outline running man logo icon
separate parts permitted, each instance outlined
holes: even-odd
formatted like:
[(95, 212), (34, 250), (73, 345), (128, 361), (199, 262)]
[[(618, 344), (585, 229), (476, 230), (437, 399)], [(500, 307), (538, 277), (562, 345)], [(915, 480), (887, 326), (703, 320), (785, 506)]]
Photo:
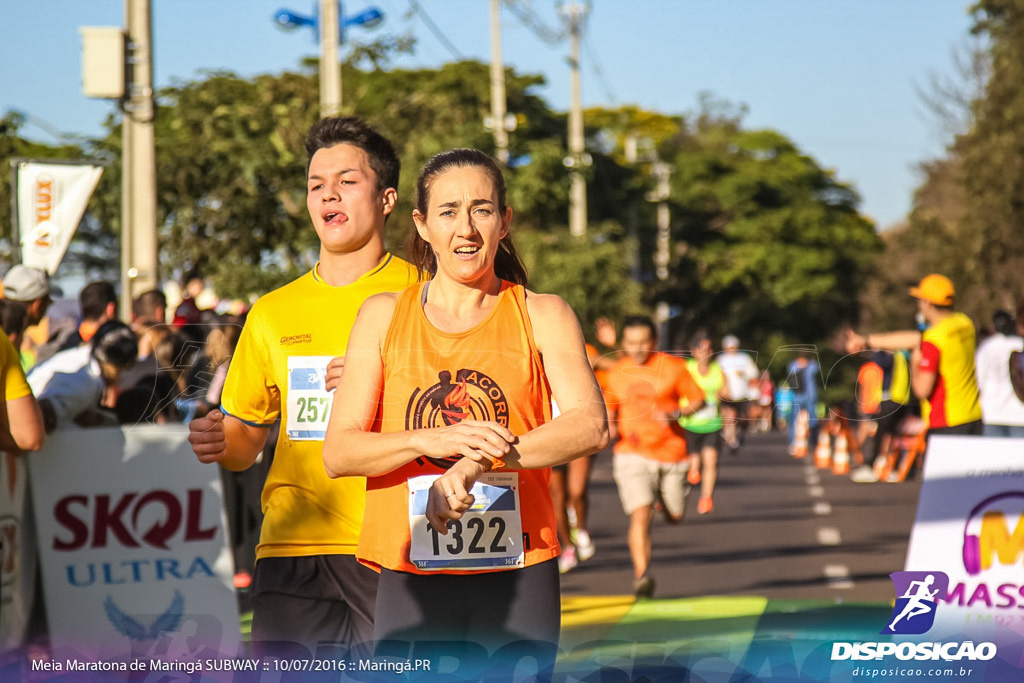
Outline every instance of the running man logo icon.
[(896, 599), (889, 623), (880, 633), (885, 634), (895, 634), (914, 635), (926, 633), (933, 625), (938, 601), (946, 599), (949, 581), (948, 576), (941, 571), (917, 572), (900, 571), (891, 573), (890, 577), (893, 583)]

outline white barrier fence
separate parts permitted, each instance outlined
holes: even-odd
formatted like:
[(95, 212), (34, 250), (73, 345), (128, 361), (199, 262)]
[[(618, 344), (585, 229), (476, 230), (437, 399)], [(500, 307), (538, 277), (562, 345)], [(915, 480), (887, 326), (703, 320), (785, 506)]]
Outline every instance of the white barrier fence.
[[(21, 457), (12, 467), (8, 456), (0, 482), (0, 529), (7, 537), (36, 538), (51, 646), (110, 661), (135, 657), (167, 657), (179, 662), (195, 656), (236, 655), (241, 638), (232, 562), (218, 468), (198, 463), (187, 441), (187, 429), (181, 425), (61, 430), (51, 435), (43, 451)], [(5, 542), (3, 625), (5, 642), (16, 645), (25, 627), (24, 585), (31, 582), (33, 550), (30, 542), (8, 555)], [(30, 469), (31, 511), (24, 504), (23, 475), (25, 461)]]

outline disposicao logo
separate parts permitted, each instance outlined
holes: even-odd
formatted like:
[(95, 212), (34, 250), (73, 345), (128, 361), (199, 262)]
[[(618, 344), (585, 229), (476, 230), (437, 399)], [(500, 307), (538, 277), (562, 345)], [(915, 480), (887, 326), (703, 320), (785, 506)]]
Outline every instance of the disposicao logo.
[[(899, 571), (890, 574), (896, 597), (895, 604), (886, 626), (880, 633), (886, 635), (920, 635), (931, 629), (934, 623), (938, 602), (946, 599), (949, 586), (949, 577), (941, 571)], [(997, 653), (997, 646), (993, 642), (954, 641), (950, 642), (834, 642), (830, 660), (882, 660), (888, 657), (894, 657), (902, 661), (912, 660), (925, 661), (985, 661), (993, 659)]]
[(933, 625), (938, 602), (946, 598), (949, 584), (948, 575), (939, 571), (898, 571), (890, 574), (896, 597), (895, 603), (888, 625), (879, 633), (888, 634), (916, 635), (926, 633)]

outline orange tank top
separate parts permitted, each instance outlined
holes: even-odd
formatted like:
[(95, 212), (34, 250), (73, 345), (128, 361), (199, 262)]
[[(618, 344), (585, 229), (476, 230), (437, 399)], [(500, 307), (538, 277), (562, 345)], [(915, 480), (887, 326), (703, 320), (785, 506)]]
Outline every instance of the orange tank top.
[[(519, 436), (551, 420), (551, 395), (526, 307), (526, 290), (521, 286), (503, 281), (496, 306), (481, 323), (462, 333), (445, 333), (430, 324), (422, 308), (428, 282), (415, 285), (401, 292), (382, 349), (384, 379), (378, 428), (382, 433), (446, 426), (468, 419), (497, 421)], [(495, 548), (504, 549), (503, 541), (494, 536), (494, 518), (475, 525), (466, 517), (468, 528), (431, 537), (409, 518), (421, 482), (444, 472), (452, 463), (421, 457), (387, 474), (368, 478), (365, 516), (357, 552), (358, 559), (368, 566), (414, 573), (472, 573), (531, 565), (554, 558), (560, 553), (549, 486), (550, 469), (521, 470), (503, 469), (494, 472), (518, 491), (522, 557), (518, 565), (465, 569), (450, 564), (441, 569), (427, 567), (421, 548), (445, 554), (445, 548), (459, 550), (462, 558), (470, 558), (474, 548), (484, 555)], [(415, 526), (419, 540), (412, 538)]]

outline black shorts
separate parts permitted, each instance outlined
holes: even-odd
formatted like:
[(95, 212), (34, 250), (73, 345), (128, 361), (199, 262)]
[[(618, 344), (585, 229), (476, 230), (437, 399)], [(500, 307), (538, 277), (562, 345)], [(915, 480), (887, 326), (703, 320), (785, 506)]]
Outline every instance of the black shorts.
[(953, 426), (929, 428), (927, 435), (981, 435), (983, 430), (983, 422), (980, 420), (970, 422)]
[(318, 555), (304, 557), (271, 557), (258, 560), (254, 569), (251, 600), (253, 609), (252, 640), (257, 651), (269, 654), (285, 654), (298, 650), (298, 645), (315, 655), (320, 642), (334, 650), (351, 651), (353, 656), (367, 657), (372, 651), (373, 621), (379, 575), (358, 562), (353, 555)]
[(434, 653), (450, 654), (458, 651), (463, 667), (494, 666), (505, 669), (525, 657), (535, 659), (542, 680), (554, 668), (560, 627), (560, 578), (555, 559), (520, 569), (476, 574), (415, 574), (384, 569), (381, 574), (375, 621), (376, 656), (393, 656), (413, 658)]
[(752, 402), (749, 399), (733, 400), (722, 399), (721, 402), (721, 408), (731, 408), (734, 412), (737, 419), (745, 418), (748, 414), (749, 408)]
[(897, 432), (899, 424), (903, 419), (907, 412), (907, 406), (893, 401), (886, 400), (881, 402), (879, 410), (872, 418), (877, 423), (876, 437), (880, 438), (885, 435), (895, 436)]
[(685, 438), (687, 450), (690, 455), (698, 455), (706, 447), (710, 447), (716, 450), (721, 450), (722, 436), (722, 431), (718, 430), (708, 433), (700, 433), (684, 429)]

